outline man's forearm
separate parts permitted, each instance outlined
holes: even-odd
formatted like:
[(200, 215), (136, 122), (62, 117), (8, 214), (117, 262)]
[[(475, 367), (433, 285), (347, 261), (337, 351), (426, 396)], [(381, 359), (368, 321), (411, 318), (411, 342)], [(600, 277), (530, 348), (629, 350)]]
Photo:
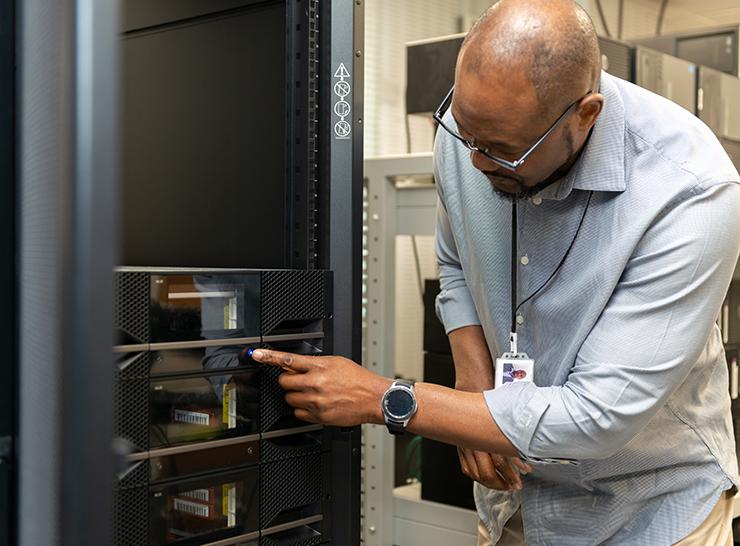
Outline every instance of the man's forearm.
[(482, 328), (478, 326), (467, 326), (451, 331), (448, 337), (452, 351), (455, 368), (456, 380), (455, 385), (457, 389), (473, 392), (480, 392), (491, 389), (494, 385), (492, 361)]
[[(518, 451), (504, 435), (491, 416), (482, 393), (465, 392), (427, 383), (417, 383), (415, 388), (418, 405), (418, 410), (407, 426), (410, 432), (432, 439), (470, 449), (511, 456), (519, 456)], [(380, 403), (384, 391), (392, 380), (381, 378), (379, 384), (370, 390), (366, 402), (371, 411), (372, 417), (369, 421), (377, 424), (384, 424)]]

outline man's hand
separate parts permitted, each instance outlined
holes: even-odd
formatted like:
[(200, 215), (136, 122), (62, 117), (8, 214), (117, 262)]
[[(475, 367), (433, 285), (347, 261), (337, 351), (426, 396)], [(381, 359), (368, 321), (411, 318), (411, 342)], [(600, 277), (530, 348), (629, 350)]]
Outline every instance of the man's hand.
[(525, 474), (531, 472), (532, 468), (517, 457), (510, 457), (458, 447), (458, 453), (462, 470), (465, 475), (491, 489), (515, 491), (521, 490), (523, 483), (517, 468)]
[(381, 408), (381, 398), (392, 381), (369, 371), (348, 359), (336, 356), (307, 356), (262, 349), (257, 349), (252, 354), (252, 358), (258, 362), (281, 367), (286, 373), (281, 374), (278, 380), (281, 387), (286, 391), (285, 398), (287, 403), (295, 408), (295, 417), (308, 422), (345, 427), (355, 426), (364, 423), (383, 423)]

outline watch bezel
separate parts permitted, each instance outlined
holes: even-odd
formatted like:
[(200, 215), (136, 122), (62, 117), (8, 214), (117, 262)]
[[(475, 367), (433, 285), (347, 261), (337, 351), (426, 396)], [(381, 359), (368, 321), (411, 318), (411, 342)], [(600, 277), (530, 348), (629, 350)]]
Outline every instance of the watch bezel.
[[(417, 402), (412, 388), (405, 385), (394, 385), (387, 390), (383, 397), (382, 406), (383, 411), (387, 418), (395, 421), (399, 421), (403, 422), (413, 416), (417, 408)], [(401, 391), (409, 397), (411, 404), (409, 411), (401, 415), (394, 414), (388, 407), (389, 396), (396, 391)]]

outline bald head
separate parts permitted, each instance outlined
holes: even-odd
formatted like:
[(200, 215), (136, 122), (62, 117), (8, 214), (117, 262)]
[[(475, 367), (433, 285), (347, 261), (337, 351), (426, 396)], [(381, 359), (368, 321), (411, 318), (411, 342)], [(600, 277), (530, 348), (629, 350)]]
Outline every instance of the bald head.
[(600, 72), (600, 57), (598, 43), (593, 23), (584, 9), (572, 0), (500, 0), (480, 17), (469, 32), (462, 46), (457, 66), (456, 81), (468, 77), (481, 79), (492, 78), (500, 85), (501, 74), (510, 74), (512, 84), (518, 83), (530, 89), (520, 89), (521, 93), (533, 93), (537, 103), (536, 110), (543, 114), (557, 111), (598, 84)]

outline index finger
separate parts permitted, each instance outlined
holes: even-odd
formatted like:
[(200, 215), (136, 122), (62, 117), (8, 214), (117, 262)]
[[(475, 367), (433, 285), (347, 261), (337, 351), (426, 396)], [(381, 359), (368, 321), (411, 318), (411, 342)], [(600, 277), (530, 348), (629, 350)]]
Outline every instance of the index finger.
[(271, 350), (263, 349), (257, 349), (252, 352), (251, 358), (261, 363), (277, 366), (289, 371), (300, 373), (306, 373), (312, 368), (311, 356), (301, 355)]

